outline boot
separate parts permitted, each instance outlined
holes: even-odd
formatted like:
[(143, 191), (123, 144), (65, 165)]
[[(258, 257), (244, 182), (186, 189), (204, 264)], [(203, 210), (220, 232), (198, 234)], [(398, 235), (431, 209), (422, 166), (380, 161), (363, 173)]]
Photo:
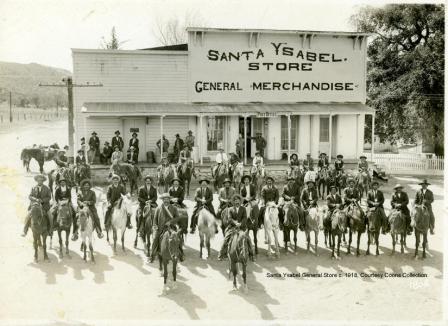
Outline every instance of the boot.
[(133, 228), (131, 224), (130, 214), (128, 214), (127, 217), (127, 222), (126, 226), (128, 229), (132, 229)]
[(179, 258), (180, 262), (183, 262), (185, 260), (185, 256), (183, 250), (183, 248), (182, 247), (178, 248), (180, 249), (180, 253)]
[(103, 234), (100, 228), (98, 226), (96, 229), (98, 236), (99, 239), (103, 238)]
[(433, 228), (430, 228), (430, 234), (432, 235), (436, 234), (435, 233)]

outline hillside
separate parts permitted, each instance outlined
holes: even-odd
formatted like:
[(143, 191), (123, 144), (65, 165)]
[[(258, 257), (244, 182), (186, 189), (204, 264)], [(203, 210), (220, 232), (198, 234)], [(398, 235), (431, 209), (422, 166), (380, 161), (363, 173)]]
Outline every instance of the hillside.
[(51, 87), (39, 87), (38, 83), (52, 83), (61, 82), (62, 78), (73, 74), (66, 70), (42, 65), (34, 63), (28, 64), (23, 64), (8, 62), (0, 62), (0, 102), (9, 101), (9, 92), (12, 91), (13, 104), (19, 106), (42, 107), (54, 107), (57, 101), (62, 105), (66, 105), (67, 97), (65, 88)]

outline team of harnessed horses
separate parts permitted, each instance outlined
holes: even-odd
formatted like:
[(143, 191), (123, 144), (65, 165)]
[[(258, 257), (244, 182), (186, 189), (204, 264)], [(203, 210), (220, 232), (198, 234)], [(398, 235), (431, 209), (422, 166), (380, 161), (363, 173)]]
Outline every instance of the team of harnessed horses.
[[(382, 225), (379, 212), (374, 209), (363, 210), (360, 205), (351, 205), (350, 209), (336, 209), (330, 217), (326, 216), (326, 207), (317, 205), (304, 209), (292, 201), (278, 203), (272, 202), (264, 203), (259, 197), (266, 180), (265, 166), (253, 166), (250, 171), (251, 181), (256, 187), (258, 200), (244, 204), (247, 214), (247, 224), (245, 230), (233, 228), (233, 237), (228, 245), (229, 273), (233, 273), (234, 279), (233, 284), (236, 289), (237, 264), (242, 264), (243, 288), (247, 292), (246, 271), (251, 243), (249, 232), (253, 234), (255, 254), (258, 254), (257, 233), (260, 227), (259, 219), (262, 218), (265, 235), (265, 242), (268, 246), (267, 254), (271, 258), (273, 244), (276, 259), (280, 256), (279, 233), (283, 228), (286, 255), (288, 251), (288, 243), (292, 247), (289, 234), (293, 231), (294, 253), (297, 249), (297, 233), (299, 229), (305, 232), (308, 253), (311, 246), (311, 232), (314, 232), (314, 254), (318, 256), (318, 233), (324, 230), (325, 238), (325, 246), (331, 248), (331, 258), (340, 259), (341, 238), (345, 243), (345, 234), (348, 229), (349, 235), (347, 254), (351, 251), (352, 234), (357, 233), (356, 255), (360, 254), (359, 248), (361, 235), (367, 231), (367, 248), (366, 255), (370, 254), (370, 246), (373, 241), (376, 246), (376, 255), (379, 255), (379, 237)], [(333, 184), (341, 192), (346, 186), (347, 174), (327, 167), (320, 168), (317, 172), (292, 165), (286, 174), (294, 179), (298, 186), (302, 188), (310, 179), (318, 186), (319, 198), (324, 199)], [(160, 239), (159, 263), (164, 277), (164, 292), (167, 288), (167, 266), (169, 261), (173, 261), (173, 277), (176, 282), (176, 265), (180, 255), (179, 246), (183, 241), (186, 230), (176, 226), (167, 229)], [(221, 211), (221, 222), (217, 220), (205, 207), (198, 211), (198, 227), (200, 242), (199, 257), (203, 257), (204, 246), (210, 255), (210, 242), (220, 224), (224, 235), (229, 225), (229, 214), (232, 204), (230, 204)], [(191, 159), (179, 166), (172, 164), (161, 164), (157, 169), (159, 192), (166, 192), (173, 179), (179, 177), (188, 197), (191, 176), (197, 176)], [(125, 251), (124, 242), (127, 216), (133, 212), (132, 201), (128, 193), (115, 203), (111, 220), (114, 242), (113, 248), (116, 253), (117, 234), (121, 233), (122, 250)], [(32, 201), (30, 205), (31, 224), (34, 240), (35, 258), (37, 262), (37, 245), (42, 245), (44, 252), (44, 259), (48, 259), (46, 248), (46, 239), (48, 235), (48, 226), (39, 202)], [(215, 189), (220, 189), (225, 178), (230, 178), (236, 189), (240, 189), (241, 181), (244, 174), (244, 165), (236, 161), (233, 165), (225, 163), (212, 168), (212, 173)], [(429, 214), (422, 206), (412, 206), (411, 214), (416, 238), (415, 258), (417, 257), (420, 237), (423, 236), (423, 259), (426, 255), (427, 235), (429, 227)], [(78, 224), (80, 228), (81, 246), (86, 261), (87, 243), (94, 263), (93, 246), (93, 221), (87, 205), (78, 211)], [(59, 174), (65, 178), (68, 186), (79, 187), (79, 181), (89, 177), (88, 166), (70, 166), (49, 172), (49, 185), (57, 181)], [(391, 227), (390, 231), (393, 242), (393, 254), (399, 236), (402, 254), (406, 245), (406, 227), (405, 216), (399, 211), (393, 210), (390, 215)], [(71, 211), (66, 202), (58, 206), (56, 229), (59, 236), (60, 254), (62, 258), (62, 249), (61, 232), (66, 231), (66, 254), (69, 255), (68, 244), (71, 222)], [(154, 208), (147, 204), (143, 211), (143, 229), (140, 235), (143, 241), (146, 254), (149, 258), (151, 240), (154, 236)], [(122, 169), (122, 182), (129, 180), (131, 194), (141, 176), (139, 167), (124, 163), (118, 163), (118, 168)], [(361, 196), (369, 189), (369, 177), (360, 172), (356, 177), (356, 186), (360, 190)], [(260, 203), (265, 207), (264, 216), (259, 216)], [(280, 224), (279, 215), (281, 209), (285, 220)], [(137, 247), (139, 232), (137, 232), (133, 246)], [(299, 227), (301, 219), (305, 222)], [(140, 218), (140, 214), (136, 213), (136, 218)]]

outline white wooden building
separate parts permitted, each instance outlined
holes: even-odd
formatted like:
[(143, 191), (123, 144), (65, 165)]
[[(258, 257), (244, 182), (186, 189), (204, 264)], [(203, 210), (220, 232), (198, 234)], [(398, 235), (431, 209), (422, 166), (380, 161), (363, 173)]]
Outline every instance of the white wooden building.
[(102, 144), (113, 137), (115, 130), (120, 130), (126, 149), (132, 130), (137, 130), (140, 143), (140, 160), (144, 160), (146, 151), (153, 151), (159, 156), (156, 143), (163, 133), (169, 139), (171, 152), (177, 132), (183, 139), (191, 129), (196, 138), (196, 155), (199, 160), (216, 155), (218, 143), (222, 142), (227, 152), (235, 152), (235, 142), (239, 133), (246, 137), (248, 158), (254, 155), (255, 145), (251, 137), (260, 131), (267, 141), (266, 158), (274, 160), (280, 159), (283, 153), (297, 153), (301, 159), (309, 152), (316, 158), (320, 152), (331, 153), (332, 158), (341, 153), (346, 158), (357, 158), (363, 151), (365, 114), (375, 114), (366, 104), (366, 46), (367, 34), (340, 32), (294, 31), (188, 28), (189, 42), (184, 45), (138, 50), (114, 50), (72, 49), (74, 77), (74, 83), (101, 83), (104, 87), (74, 88), (76, 145), (79, 149), (79, 139), (84, 135), (88, 141), (91, 131), (96, 131)]

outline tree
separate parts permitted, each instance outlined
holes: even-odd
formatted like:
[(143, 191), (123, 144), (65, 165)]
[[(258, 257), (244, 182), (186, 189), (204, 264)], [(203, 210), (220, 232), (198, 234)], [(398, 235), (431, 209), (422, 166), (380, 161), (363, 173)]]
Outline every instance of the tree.
[[(365, 32), (373, 34), (367, 49), (368, 60), (367, 67), (367, 80), (368, 104), (376, 110), (376, 116), (375, 133), (380, 135), (381, 140), (415, 142), (420, 140), (429, 141), (433, 144), (437, 154), (443, 155), (444, 127), (444, 5), (391, 4), (378, 8), (367, 6), (360, 9), (358, 13), (351, 18), (353, 24), (359, 32)], [(366, 131), (366, 138), (370, 139), (370, 132)]]
[(183, 44), (187, 43), (188, 39), (188, 35), (186, 29), (188, 27), (201, 27), (205, 26), (205, 24), (201, 17), (196, 14), (187, 13), (184, 19), (182, 20), (178, 17), (173, 17), (166, 21), (157, 23), (157, 29), (154, 33), (155, 37), (159, 40), (160, 44), (165, 46)]
[(120, 49), (121, 45), (127, 41), (119, 41), (118, 38), (116, 31), (115, 26), (113, 26), (111, 32), (111, 39), (107, 41), (103, 36), (102, 39), (101, 48), (104, 49), (112, 50), (116, 50)]

